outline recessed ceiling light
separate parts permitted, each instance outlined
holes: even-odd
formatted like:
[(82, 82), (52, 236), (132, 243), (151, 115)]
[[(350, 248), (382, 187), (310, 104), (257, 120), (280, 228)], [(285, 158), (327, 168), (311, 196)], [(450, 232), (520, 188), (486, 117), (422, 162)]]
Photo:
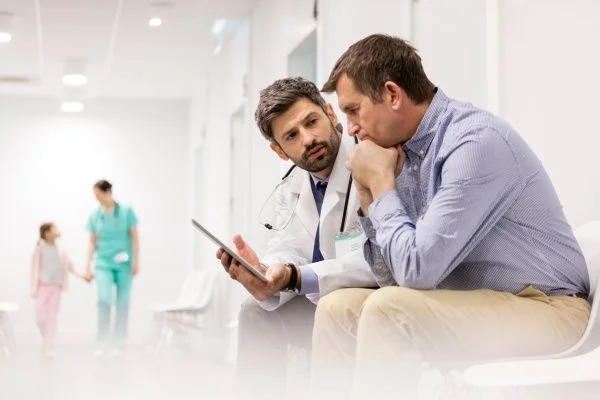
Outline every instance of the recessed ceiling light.
[(11, 41), (12, 40), (12, 36), (10, 33), (4, 32), (0, 32), (0, 43), (6, 43)]
[(66, 101), (61, 104), (61, 111), (71, 113), (77, 113), (83, 111), (84, 107), (84, 103), (77, 101)]
[(74, 74), (67, 74), (63, 76), (62, 80), (63, 84), (67, 85), (68, 86), (82, 86), (86, 84), (88, 79), (86, 75), (72, 73)]
[(151, 7), (162, 8), (173, 8), (175, 5), (173, 1), (165, 0), (152, 0), (150, 1), (150, 5)]
[(11, 31), (12, 33), (14, 15), (10, 12), (0, 10), (0, 43), (6, 43), (12, 41), (12, 36)]
[(152, 27), (158, 27), (162, 25), (162, 19), (158, 18), (151, 18), (148, 22), (149, 26)]

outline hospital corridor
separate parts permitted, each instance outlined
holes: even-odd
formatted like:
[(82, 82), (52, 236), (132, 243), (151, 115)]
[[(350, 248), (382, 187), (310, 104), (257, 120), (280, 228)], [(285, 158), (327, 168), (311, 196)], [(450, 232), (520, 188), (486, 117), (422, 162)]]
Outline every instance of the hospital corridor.
[(600, 172), (594, 165), (600, 145), (598, 51), (600, 0), (0, 0), (0, 400), (164, 400), (168, 399), (281, 400), (380, 399), (425, 400), (555, 400), (600, 397)]

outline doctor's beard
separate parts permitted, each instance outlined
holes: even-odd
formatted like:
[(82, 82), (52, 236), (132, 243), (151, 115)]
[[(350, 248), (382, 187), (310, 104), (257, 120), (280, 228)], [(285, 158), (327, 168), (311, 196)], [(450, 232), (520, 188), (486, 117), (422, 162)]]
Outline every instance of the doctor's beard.
[[(341, 141), (340, 133), (336, 131), (333, 125), (331, 125), (331, 133), (328, 141), (316, 142), (307, 147), (299, 160), (292, 159), (293, 162), (300, 168), (312, 173), (317, 173), (324, 170), (332, 168), (335, 162)], [(322, 155), (313, 160), (309, 160), (309, 153), (319, 147), (323, 147), (324, 151)]]

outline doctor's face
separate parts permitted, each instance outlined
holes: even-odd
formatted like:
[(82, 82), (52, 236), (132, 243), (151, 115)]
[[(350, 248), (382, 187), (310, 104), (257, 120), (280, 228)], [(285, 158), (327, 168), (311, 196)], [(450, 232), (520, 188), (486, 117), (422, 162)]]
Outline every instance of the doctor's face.
[(334, 127), (338, 123), (337, 118), (330, 105), (327, 106), (327, 113), (322, 108), (305, 98), (301, 98), (297, 101), (286, 111), (273, 120), (271, 125), (274, 141), (270, 147), (284, 160), (291, 159), (298, 167), (311, 173), (330, 172), (335, 162), (341, 141), (340, 135)]

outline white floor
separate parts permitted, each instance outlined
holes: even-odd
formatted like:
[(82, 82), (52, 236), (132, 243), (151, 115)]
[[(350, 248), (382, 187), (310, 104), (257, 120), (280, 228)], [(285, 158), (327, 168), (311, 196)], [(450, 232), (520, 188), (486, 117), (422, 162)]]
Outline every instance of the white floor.
[[(0, 400), (27, 400), (31, 399), (56, 400), (131, 400), (185, 400), (189, 399), (210, 400), (233, 400), (234, 366), (217, 360), (193, 347), (183, 345), (167, 348), (158, 356), (152, 356), (141, 346), (131, 348), (122, 357), (114, 358), (109, 356), (97, 357), (92, 356), (93, 347), (89, 345), (62, 345), (56, 348), (55, 359), (48, 360), (41, 357), (39, 345), (19, 345), (9, 360), (0, 359)], [(514, 390), (497, 390), (483, 391), (463, 397), (460, 392), (445, 398), (436, 388), (440, 380), (428, 376), (429, 389), (420, 394), (422, 399), (430, 400), (444, 398), (476, 400), (558, 400), (578, 398), (595, 399), (600, 391), (600, 382), (581, 382), (576, 385), (554, 385), (542, 388)], [(289, 399), (298, 397), (287, 394)]]
[(10, 360), (0, 360), (0, 400), (42, 399), (46, 400), (81, 399), (90, 400), (119, 399), (150, 400), (173, 399), (199, 399), (206, 400), (231, 398), (233, 383), (233, 366), (212, 360), (208, 356), (195, 352), (184, 351), (176, 349), (167, 349), (157, 357), (150, 356), (143, 348), (131, 348), (122, 356), (118, 358), (92, 356), (92, 346), (63, 345), (57, 348), (54, 360), (42, 359), (38, 346), (18, 347)]

